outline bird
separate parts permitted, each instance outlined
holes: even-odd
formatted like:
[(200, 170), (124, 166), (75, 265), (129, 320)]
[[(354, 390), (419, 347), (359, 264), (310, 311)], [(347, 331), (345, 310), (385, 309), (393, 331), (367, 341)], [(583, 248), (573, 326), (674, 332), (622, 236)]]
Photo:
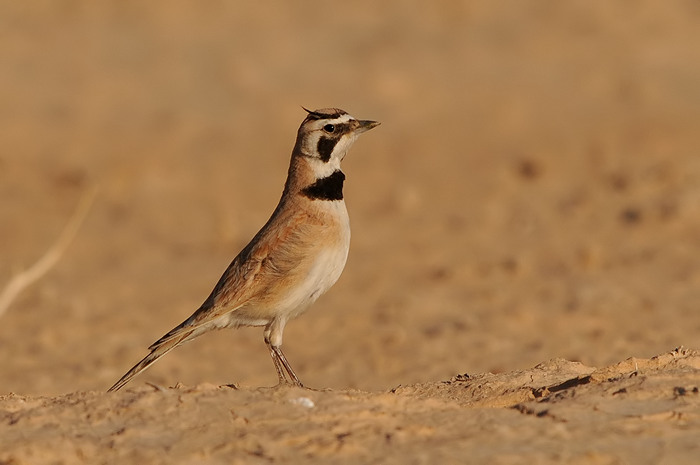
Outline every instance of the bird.
[(264, 327), (263, 335), (278, 377), (278, 384), (304, 387), (282, 350), (283, 332), (288, 321), (299, 316), (337, 281), (345, 267), (350, 245), (350, 222), (343, 195), (345, 176), (340, 165), (359, 135), (379, 125), (377, 121), (355, 119), (345, 111), (337, 108), (324, 108), (311, 111), (303, 107), (307, 114), (298, 130), (282, 195), (269, 220), (232, 261), (202, 305), (188, 318), (159, 339), (148, 348), (150, 352), (113, 385), (107, 392), (117, 391), (163, 356), (182, 344), (212, 330), (248, 326)]

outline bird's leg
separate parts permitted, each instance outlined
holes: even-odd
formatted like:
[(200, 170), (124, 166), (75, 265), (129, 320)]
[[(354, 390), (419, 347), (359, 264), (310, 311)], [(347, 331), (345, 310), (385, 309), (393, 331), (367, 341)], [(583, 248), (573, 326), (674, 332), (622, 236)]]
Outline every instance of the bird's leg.
[(284, 368), (289, 375), (293, 384), (299, 387), (304, 387), (292, 368), (283, 352), (280, 347), (271, 346), (271, 350), (275, 352), (278, 359), (281, 363)]
[(275, 319), (266, 326), (264, 332), (264, 340), (269, 350), (278, 375), (279, 384), (292, 384), (300, 387), (304, 387), (295, 373), (281, 349), (283, 331), (286, 320), (282, 319)]
[(278, 377), (278, 384), (287, 384), (288, 382), (285, 376), (284, 372), (284, 368), (282, 363), (277, 353), (272, 346), (270, 342), (266, 338), (265, 342), (270, 352), (271, 357), (276, 369)]

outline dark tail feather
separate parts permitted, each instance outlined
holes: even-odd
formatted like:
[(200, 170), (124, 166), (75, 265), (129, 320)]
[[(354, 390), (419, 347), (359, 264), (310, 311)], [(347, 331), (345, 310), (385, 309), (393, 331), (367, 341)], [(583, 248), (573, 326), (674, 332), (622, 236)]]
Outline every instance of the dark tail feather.
[(190, 331), (177, 337), (172, 337), (168, 340), (161, 342), (160, 341), (151, 346), (151, 353), (145, 357), (132, 368), (108, 390), (108, 392), (117, 391), (126, 384), (134, 377), (149, 367), (164, 355), (190, 338), (193, 331)]

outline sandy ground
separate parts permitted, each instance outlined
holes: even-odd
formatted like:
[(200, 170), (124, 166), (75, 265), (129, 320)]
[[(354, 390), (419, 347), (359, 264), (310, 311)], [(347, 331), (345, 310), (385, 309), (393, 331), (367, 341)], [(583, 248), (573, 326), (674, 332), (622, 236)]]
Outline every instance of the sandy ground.
[[(0, 286), (41, 257), (59, 235), (81, 199), (96, 187), (96, 198), (74, 241), (53, 269), (18, 297), (0, 318), (0, 460), (2, 464), (67, 463), (698, 463), (700, 428), (700, 316), (700, 9), (693, 2), (431, 2), (259, 3), (243, 7), (232, 2), (61, 2), (0, 2)], [(176, 350), (118, 394), (103, 392), (145, 353), (145, 348), (197, 308), (232, 258), (266, 220), (279, 198), (296, 129), (305, 115), (300, 108), (336, 106), (384, 124), (357, 142), (343, 166), (354, 237), (346, 270), (337, 285), (285, 331), (285, 351), (309, 389), (267, 389), (277, 380), (258, 327), (210, 334)]]
[(526, 370), (497, 375), (457, 376), (448, 381), (399, 387), (387, 393), (346, 390), (308, 390), (297, 388), (235, 390), (208, 384), (177, 388), (140, 387), (115, 395), (92, 392), (79, 392), (50, 398), (13, 395), (3, 397), (3, 433), (0, 439), (5, 464), (50, 463), (57, 458), (73, 463), (440, 463), (693, 463), (700, 454), (698, 435), (700, 428), (700, 354), (682, 349), (651, 359), (633, 359), (599, 370), (559, 358)]

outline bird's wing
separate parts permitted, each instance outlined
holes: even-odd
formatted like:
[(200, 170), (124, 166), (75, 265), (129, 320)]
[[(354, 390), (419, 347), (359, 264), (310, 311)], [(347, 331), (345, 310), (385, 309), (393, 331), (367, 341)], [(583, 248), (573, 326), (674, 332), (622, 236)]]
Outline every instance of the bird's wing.
[(150, 346), (148, 350), (155, 350), (161, 345), (187, 332), (192, 334), (181, 341), (191, 339), (202, 332), (194, 331), (227, 314), (233, 312), (249, 303), (274, 291), (274, 288), (303, 268), (305, 258), (312, 254), (306, 253), (313, 245), (310, 238), (314, 236), (307, 230), (314, 225), (307, 214), (296, 211), (272, 224), (268, 223), (231, 263), (219, 280), (211, 293), (199, 309), (186, 320)]
[(266, 225), (232, 262), (223, 274), (207, 299), (189, 318), (163, 336), (149, 347), (150, 353), (134, 366), (118, 381), (108, 391), (116, 391), (163, 356), (176, 347), (208, 331), (213, 321), (244, 306), (254, 299), (271, 291), (282, 278), (287, 277), (300, 266), (299, 253), (312, 246), (308, 229), (309, 218), (301, 212), (296, 212), (274, 223), (275, 215)]

